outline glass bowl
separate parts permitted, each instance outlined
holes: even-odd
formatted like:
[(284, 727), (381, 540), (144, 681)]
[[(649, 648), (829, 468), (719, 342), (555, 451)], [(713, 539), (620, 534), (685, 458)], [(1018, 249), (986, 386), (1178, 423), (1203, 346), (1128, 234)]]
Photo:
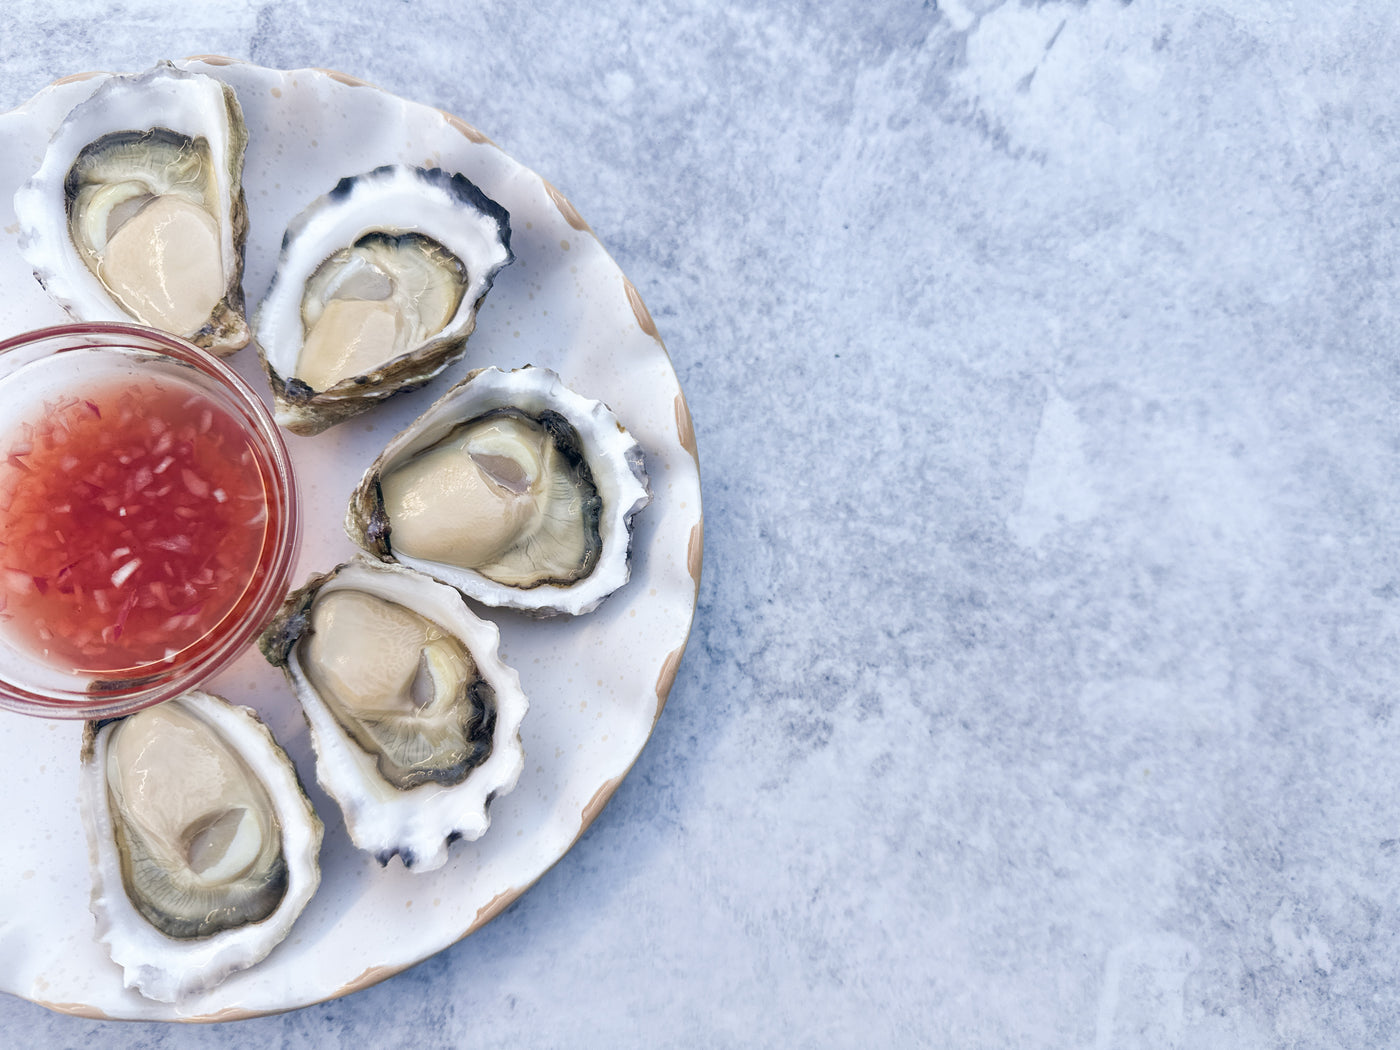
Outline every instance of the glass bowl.
[(50, 718), (105, 718), (130, 713), (200, 685), (242, 654), (276, 610), (288, 590), (300, 534), (295, 482), (287, 449), (260, 396), (221, 361), (179, 338), (129, 323), (78, 323), (37, 330), (0, 342), (0, 708)]

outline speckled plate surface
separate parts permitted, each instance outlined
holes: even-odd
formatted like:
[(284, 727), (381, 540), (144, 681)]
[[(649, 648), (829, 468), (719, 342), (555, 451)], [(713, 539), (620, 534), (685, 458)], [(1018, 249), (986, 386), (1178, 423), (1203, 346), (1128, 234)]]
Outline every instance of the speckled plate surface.
[[(416, 876), (394, 861), (386, 868), (352, 848), (335, 805), (316, 787), (306, 727), (280, 675), (252, 651), (208, 687), (260, 712), (292, 755), (327, 828), (321, 888), (284, 943), (259, 965), (176, 1007), (152, 1002), (123, 987), (122, 975), (94, 939), (87, 852), (78, 812), (76, 772), (81, 725), (0, 714), (0, 789), (5, 797), (7, 848), (0, 852), (0, 989), (64, 1012), (99, 1018), (220, 1021), (290, 1009), (353, 992), (392, 975), (455, 942), (496, 916), (568, 850), (605, 804), (644, 746), (665, 702), (682, 656), (695, 606), (703, 535), (696, 447), (685, 401), (667, 354), (639, 295), (568, 201), (462, 120), (332, 72), (272, 70), (212, 57), (179, 64), (229, 82), (239, 95), (250, 133), (244, 180), (251, 220), (244, 285), (251, 308), (269, 284), (282, 232), (292, 216), (341, 177), (395, 161), (440, 166), (464, 173), (510, 211), (516, 262), (496, 278), (463, 361), (426, 388), (313, 438), (289, 438), (307, 518), (297, 580), (345, 560), (354, 552), (339, 523), (354, 481), (387, 441), (469, 368), (548, 365), (583, 395), (607, 402), (644, 448), (655, 500), (638, 518), (632, 581), (593, 614), (576, 620), (536, 622), (514, 614), (484, 612), (502, 628), (502, 656), (520, 672), (531, 706), (522, 732), (527, 763), (516, 790), (494, 803), (492, 828), (476, 843), (456, 843), (446, 868)], [(17, 249), (12, 193), (39, 165), (47, 140), (64, 113), (96, 87), (89, 78), (61, 80), (0, 120), (0, 337), (66, 319), (31, 276)], [(267, 393), (252, 347), (230, 359), (236, 369)]]

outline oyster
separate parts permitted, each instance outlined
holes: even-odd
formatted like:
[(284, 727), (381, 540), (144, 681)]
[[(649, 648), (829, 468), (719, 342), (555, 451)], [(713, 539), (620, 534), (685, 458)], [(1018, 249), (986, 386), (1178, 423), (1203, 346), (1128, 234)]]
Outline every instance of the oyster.
[(535, 615), (589, 613), (629, 578), (632, 519), (651, 499), (641, 449), (606, 406), (569, 391), (555, 372), (530, 366), (508, 373), (491, 367), (472, 373), (393, 439), (363, 477), (351, 499), (344, 527), (354, 542), (376, 556), (428, 572), (487, 605), (525, 610)]
[(499, 634), (495, 625), (475, 617), (455, 590), (410, 569), (381, 564), (361, 555), (291, 594), (259, 642), (266, 659), (282, 668), (304, 709), (317, 755), (317, 780), (341, 806), (352, 841), (384, 863), (397, 854), (408, 868), (422, 872), (443, 866), (451, 840), (477, 838), (488, 828), (490, 800), (514, 787), (524, 764), (519, 731), (527, 706), (517, 674), (497, 657)]
[(39, 170), (15, 195), (15, 210), (21, 226), (20, 247), (40, 283), (78, 320), (136, 321), (183, 337), (216, 354), (228, 354), (249, 342), (241, 282), (247, 222), (241, 179), (247, 134), (233, 89), (209, 77), (162, 63), (144, 74), (105, 77), (90, 97), (72, 110), (54, 134)]
[(100, 939), (125, 972), (126, 984), (150, 998), (171, 1003), (208, 988), (265, 957), (285, 936), (319, 884), (318, 856), (323, 829), (300, 785), (290, 761), (255, 714), (211, 694), (191, 691), (173, 700), (113, 721), (87, 723), (82, 758), (82, 808), (94, 869), (93, 909)]
[(499, 270), (512, 260), (508, 213), (463, 176), (441, 170), (392, 165), (346, 179), (305, 209), (288, 227), (273, 283), (260, 306), (256, 324), (261, 359), (273, 390), (277, 421), (297, 434), (314, 434), (370, 407), (392, 394), (420, 387), (461, 355), (475, 326), (477, 309)]

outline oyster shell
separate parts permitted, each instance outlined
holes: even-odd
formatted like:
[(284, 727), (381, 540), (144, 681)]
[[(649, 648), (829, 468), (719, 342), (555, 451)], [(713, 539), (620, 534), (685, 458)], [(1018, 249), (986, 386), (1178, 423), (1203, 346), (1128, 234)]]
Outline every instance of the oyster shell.
[(173, 700), (113, 721), (87, 723), (82, 756), (82, 809), (94, 871), (92, 904), (100, 939), (124, 971), (126, 984), (150, 998), (171, 1003), (208, 988), (265, 957), (284, 937), (320, 883), (318, 858), (322, 829), (288, 759), (256, 714), (211, 694), (191, 691)]
[(528, 705), (516, 673), (497, 657), (499, 633), (495, 625), (475, 617), (455, 590), (410, 569), (382, 564), (360, 555), (292, 593), (259, 641), (264, 657), (282, 669), (303, 707), (317, 754), (317, 779), (341, 807), (352, 842), (385, 864), (396, 854), (410, 870), (429, 871), (446, 864), (448, 844), (457, 838), (476, 839), (488, 829), (490, 800), (514, 787), (524, 764), (519, 728)]
[(90, 97), (71, 111), (53, 135), (40, 169), (15, 195), (15, 211), (21, 227), (20, 248), (39, 281), (78, 320), (136, 321), (184, 337), (216, 354), (229, 354), (249, 340), (241, 283), (247, 222), (241, 179), (247, 134), (233, 89), (211, 78), (162, 63), (144, 74), (104, 77)]
[(472, 373), (394, 438), (363, 476), (352, 497), (344, 525), (351, 539), (373, 555), (430, 573), (485, 604), (524, 610), (534, 615), (581, 614), (592, 610), (629, 578), (632, 519), (651, 499), (641, 449), (606, 406), (569, 391), (557, 374), (545, 368), (527, 367), (510, 372), (489, 368)]
[(277, 421), (297, 434), (312, 435), (367, 409), (392, 394), (421, 386), (462, 355), (479, 307), (497, 272), (512, 260), (508, 213), (463, 176), (436, 169), (389, 165), (346, 179), (305, 209), (288, 227), (273, 283), (260, 306), (256, 323), (260, 356), (273, 390)]

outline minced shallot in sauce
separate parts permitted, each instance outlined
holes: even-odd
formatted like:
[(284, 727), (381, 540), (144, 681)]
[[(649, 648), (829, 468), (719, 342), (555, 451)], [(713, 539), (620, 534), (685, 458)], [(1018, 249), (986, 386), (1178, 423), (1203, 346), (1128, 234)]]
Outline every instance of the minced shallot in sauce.
[(134, 669), (171, 659), (199, 641), (234, 609), (256, 576), (268, 526), (267, 496), (258, 463), (238, 420), (206, 396), (175, 381), (140, 379), (99, 385), (76, 396), (48, 402), (34, 421), (22, 425), (0, 457), (0, 608), (7, 630), (54, 664), (95, 672)]

